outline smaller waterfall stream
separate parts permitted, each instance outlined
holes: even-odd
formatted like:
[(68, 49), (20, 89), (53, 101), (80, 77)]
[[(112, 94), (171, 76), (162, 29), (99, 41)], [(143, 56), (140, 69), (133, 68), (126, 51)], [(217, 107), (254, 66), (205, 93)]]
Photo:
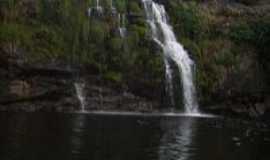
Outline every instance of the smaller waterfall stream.
[(103, 11), (103, 7), (99, 5), (101, 4), (100, 3), (99, 0), (96, 0), (96, 10), (100, 13), (104, 12)]
[(118, 12), (117, 11), (114, 5), (114, 1), (113, 0), (109, 1), (112, 3), (110, 3), (111, 11), (114, 13)]
[(126, 19), (125, 18), (125, 14), (120, 14), (119, 12), (118, 16), (119, 22), (118, 21), (119, 27), (119, 32), (121, 37), (124, 38), (126, 35), (126, 30), (127, 32), (126, 27), (126, 23), (125, 25), (126, 21), (125, 23)]
[(75, 83), (74, 85), (76, 90), (76, 94), (78, 99), (80, 102), (81, 107), (81, 111), (84, 112), (85, 110), (85, 100), (83, 90), (84, 84), (82, 83)]
[(87, 10), (87, 14), (90, 18), (94, 12), (95, 13), (96, 13), (100, 15), (103, 13), (103, 8), (104, 7), (100, 6), (100, 4), (99, 0), (96, 0), (95, 4), (94, 5), (94, 6), (89, 7)]
[(166, 70), (166, 78), (169, 85), (167, 88), (171, 91), (168, 92), (173, 100), (173, 92), (172, 73), (171, 66), (169, 62), (171, 60), (177, 65), (181, 76), (181, 83), (183, 90), (184, 105), (186, 113), (198, 113), (198, 106), (196, 98), (196, 94), (195, 87), (193, 81), (193, 61), (189, 58), (188, 54), (184, 49), (182, 45), (178, 42), (172, 28), (169, 24), (167, 18), (167, 14), (163, 5), (155, 3), (153, 0), (142, 0), (145, 10), (148, 22), (152, 32), (152, 37), (155, 42), (162, 47), (164, 55), (164, 59)]
[(96, 8), (97, 8), (101, 7), (99, 5), (99, 0), (96, 0)]

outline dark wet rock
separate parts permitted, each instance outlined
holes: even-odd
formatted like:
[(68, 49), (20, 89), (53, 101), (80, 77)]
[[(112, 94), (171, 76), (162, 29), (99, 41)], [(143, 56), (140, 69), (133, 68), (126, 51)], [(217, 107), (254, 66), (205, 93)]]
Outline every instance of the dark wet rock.
[(60, 80), (52, 78), (37, 77), (33, 77), (33, 78), (25, 80), (19, 79), (10, 81), (6, 89), (2, 95), (0, 99), (0, 110), (25, 111), (35, 111), (39, 110), (56, 111), (62, 110), (60, 111), (75, 109), (79, 107), (79, 102), (76, 97), (74, 93), (75, 93), (74, 89), (69, 85), (73, 84), (64, 80)]
[(226, 103), (211, 106), (207, 107), (204, 108), (204, 111), (209, 112), (216, 114), (221, 115), (232, 117), (238, 117), (246, 119), (255, 119), (264, 121), (268, 121), (269, 125), (270, 119), (270, 111), (270, 107), (267, 96), (265, 97), (256, 97), (252, 96), (248, 97), (244, 96), (246, 97), (236, 97), (238, 98), (233, 97), (229, 98)]
[(38, 65), (23, 63), (23, 61), (20, 57), (7, 55), (3, 53), (0, 57), (0, 62), (2, 62), (0, 66), (0, 88), (1, 86), (0, 95), (0, 110), (13, 111), (26, 111), (49, 110), (70, 110), (78, 107), (79, 102), (74, 94), (75, 91), (74, 88), (70, 87), (73, 83), (72, 74), (73, 72), (61, 66), (55, 67), (51, 64), (43, 65)]
[(25, 111), (29, 112), (34, 111), (76, 111), (80, 110), (80, 103), (77, 97), (74, 84), (80, 74), (80, 79), (83, 79), (85, 96), (86, 98), (86, 110), (114, 110), (152, 112), (154, 108), (158, 109), (158, 103), (135, 95), (129, 91), (124, 90), (120, 85), (104, 81), (100, 76), (90, 74), (94, 71), (87, 69), (92, 66), (71, 66), (56, 62), (44, 64), (36, 64), (22, 63), (18, 57), (13, 58), (6, 56), (5, 58), (2, 54), (0, 57), (0, 75), (1, 73), (0, 82), (1, 89), (0, 92), (0, 110), (5, 111)]
[(88, 110), (107, 110), (107, 111), (111, 110), (132, 111), (150, 112), (156, 109), (156, 110), (160, 107), (158, 102), (144, 98), (135, 95), (131, 92), (124, 89), (120, 87), (113, 86), (113, 84), (109, 84), (105, 85), (101, 83), (103, 82), (98, 80), (98, 77), (92, 76), (85, 76), (83, 81), (84, 85), (83, 91), (84, 89), (85, 103), (85, 109)]
[(261, 118), (262, 120), (266, 122), (269, 126), (270, 128), (270, 109), (268, 108), (264, 113)]

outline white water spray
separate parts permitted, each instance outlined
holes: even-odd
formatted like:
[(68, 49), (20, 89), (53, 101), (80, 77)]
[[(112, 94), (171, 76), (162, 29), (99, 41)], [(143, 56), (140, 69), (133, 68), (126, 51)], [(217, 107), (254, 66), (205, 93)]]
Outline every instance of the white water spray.
[(99, 4), (99, 0), (96, 0), (96, 8), (100, 7)]
[(100, 13), (104, 12), (103, 11), (103, 9), (100, 5), (99, 0), (96, 0), (96, 10)]
[(85, 100), (84, 96), (83, 91), (84, 84), (82, 83), (75, 83), (74, 85), (76, 90), (76, 94), (78, 99), (80, 102), (81, 107), (81, 111), (84, 112), (85, 110)]
[(87, 10), (87, 13), (88, 17), (91, 17), (93, 8), (89, 7)]
[(172, 27), (168, 23), (167, 18), (167, 14), (165, 10), (164, 6), (156, 3), (151, 0), (142, 0), (146, 13), (148, 22), (151, 28), (153, 40), (162, 47), (164, 54), (164, 58), (166, 70), (166, 78), (169, 84), (169, 89), (170, 89), (169, 93), (173, 96), (172, 73), (170, 65), (168, 60), (174, 61), (178, 67), (181, 77), (181, 84), (183, 88), (183, 94), (185, 110), (186, 113), (198, 113), (198, 106), (196, 98), (196, 94), (195, 87), (193, 81), (193, 73), (192, 69), (194, 64), (192, 60), (191, 60), (181, 44), (177, 41), (174, 33)]
[(126, 35), (127, 30), (126, 27), (125, 20), (126, 22), (125, 15), (126, 14), (122, 14), (122, 16), (119, 12), (118, 17), (119, 23), (118, 21), (119, 26), (118, 29), (119, 27), (119, 32), (121, 37), (124, 38)]
[(166, 87), (166, 92), (169, 94), (170, 100), (173, 106), (175, 105), (174, 98), (173, 87), (174, 89), (173, 83), (173, 79), (172, 74), (173, 72), (170, 65), (169, 64), (168, 59), (164, 58), (165, 69)]
[(103, 12), (103, 8), (104, 7), (100, 6), (99, 0), (96, 0), (95, 6), (92, 6), (87, 9), (87, 14), (90, 18), (92, 16), (93, 12), (97, 12), (98, 14), (102, 14)]

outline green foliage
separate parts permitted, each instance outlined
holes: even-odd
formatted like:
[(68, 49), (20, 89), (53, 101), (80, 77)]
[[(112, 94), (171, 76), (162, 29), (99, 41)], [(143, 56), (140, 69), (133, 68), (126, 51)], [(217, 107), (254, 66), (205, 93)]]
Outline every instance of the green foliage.
[(29, 33), (25, 33), (25, 29), (24, 26), (18, 24), (14, 24), (15, 23), (11, 24), (0, 24), (0, 38), (1, 42), (8, 42), (21, 41), (25, 40), (29, 38)]
[(175, 28), (178, 33), (178, 37), (187, 37), (193, 40), (198, 41), (204, 38), (208, 32), (209, 28), (208, 21), (207, 17), (204, 14), (204, 12), (197, 3), (193, 1), (189, 2), (183, 3), (172, 1), (170, 3), (170, 7), (171, 9), (169, 11), (172, 22), (175, 27)]
[(115, 38), (111, 38), (109, 44), (109, 46), (112, 52), (121, 52), (124, 44), (123, 45), (123, 40), (122, 39), (118, 37), (113, 37)]
[(232, 75), (239, 74), (239, 68), (243, 68), (243, 57), (251, 56), (247, 54), (253, 54), (253, 57), (258, 58), (258, 61), (269, 83), (270, 81), (270, 72), (269, 57), (270, 45), (269, 40), (270, 20), (268, 16), (261, 17), (249, 14), (253, 8), (249, 8), (249, 11), (244, 8), (240, 9), (236, 7), (230, 6), (223, 7), (211, 6), (211, 4), (202, 5), (199, 1), (182, 1), (172, 0), (167, 3), (166, 8), (169, 13), (170, 21), (179, 40), (184, 46), (196, 63), (197, 72), (196, 76), (196, 80), (200, 95), (199, 99), (205, 102), (213, 101), (213, 95), (220, 89), (224, 89), (224, 84)]
[(228, 66), (228, 67), (233, 65), (235, 62), (235, 57), (231, 50), (227, 49), (223, 49), (225, 48), (221, 49), (219, 54), (215, 56), (215, 62), (217, 65)]
[(240, 43), (244, 41), (248, 42), (252, 42), (254, 38), (255, 36), (256, 38), (256, 35), (254, 31), (250, 25), (246, 23), (238, 23), (234, 25), (231, 28), (230, 36), (232, 40), (233, 40), (237, 43)]
[(148, 31), (146, 27), (141, 26), (137, 25), (131, 25), (129, 29), (131, 30), (129, 31), (136, 33), (138, 37), (139, 37), (142, 38), (140, 37), (144, 38), (146, 35), (147, 31)]
[(41, 26), (38, 28), (32, 30), (34, 30), (32, 38), (33, 38), (32, 43), (28, 47), (27, 49), (32, 53), (31, 56), (33, 58), (36, 60), (41, 59), (53, 59), (57, 58), (63, 54), (65, 49), (65, 46), (63, 38), (54, 28), (51, 28), (47, 26)]
[(122, 13), (125, 13), (126, 12), (126, 8), (127, 4), (126, 5), (127, 1), (126, 3), (127, 0), (116, 0), (118, 1), (113, 1), (115, 2), (115, 6), (118, 11)]
[[(100, 0), (100, 4), (104, 7), (104, 13), (100, 16), (87, 16), (87, 9), (96, 5), (96, 0), (83, 1), (73, 0), (38, 0), (31, 2), (24, 0), (2, 0), (0, 3), (0, 49), (3, 50), (11, 46), (23, 52), (27, 60), (36, 62), (45, 61), (60, 60), (69, 63), (77, 63), (86, 64), (98, 68), (104, 79), (118, 83), (125, 83), (130, 80), (138, 81), (142, 81), (149, 86), (160, 86), (164, 75), (164, 70), (162, 58), (159, 50), (151, 44), (153, 43), (149, 34), (149, 27), (143, 15), (145, 15), (143, 7), (139, 1), (117, 0), (113, 2), (118, 12), (127, 14), (126, 25), (128, 31), (127, 36), (123, 38), (119, 36), (118, 29), (118, 25), (119, 21), (118, 16), (111, 13), (110, 0)], [(227, 10), (223, 8), (222, 12), (213, 10), (202, 5), (197, 0), (187, 1), (169, 0), (166, 4), (166, 9), (169, 15), (169, 19), (179, 40), (185, 47), (191, 56), (196, 61), (197, 67), (197, 83), (202, 94), (209, 95), (215, 91), (228, 72), (239, 65), (246, 46), (256, 49), (258, 59), (266, 73), (270, 73), (269, 57), (270, 45), (270, 20), (264, 17), (260, 18), (239, 17), (238, 10)]]
[[(15, 48), (22, 47), (26, 47), (30, 45), (31, 45), (32, 41), (31, 36), (32, 36), (32, 32), (29, 29), (29, 28), (23, 25), (14, 23), (10, 23), (6, 24), (0, 23), (0, 46), (3, 48), (10, 48), (9, 52), (13, 53)], [(12, 46), (12, 48), (9, 47)]]
[(141, 8), (140, 7), (138, 3), (139, 2), (132, 1), (128, 3), (128, 8), (129, 12), (136, 14), (143, 15), (143, 9)]
[(103, 44), (105, 39), (108, 34), (108, 30), (106, 28), (106, 24), (104, 22), (96, 21), (92, 21), (91, 23), (90, 32), (89, 30), (89, 35), (92, 35), (89, 37), (91, 42), (97, 44), (97, 45), (101, 45)]
[(104, 79), (117, 83), (121, 83), (122, 81), (122, 74), (120, 73), (115, 72), (111, 71), (109, 71), (104, 74)]
[(265, 17), (267, 18), (261, 18), (257, 20), (252, 20), (248, 21), (245, 23), (241, 23), (237, 24), (231, 28), (231, 33), (230, 35), (232, 40), (239, 44), (246, 43), (253, 46), (257, 49), (258, 53), (257, 54), (258, 59), (261, 65), (263, 70), (265, 71), (267, 76), (266, 75), (268, 82), (270, 79), (270, 75), (269, 77), (270, 71), (270, 67), (269, 63), (270, 57), (269, 53), (270, 51), (270, 24), (269, 17)]

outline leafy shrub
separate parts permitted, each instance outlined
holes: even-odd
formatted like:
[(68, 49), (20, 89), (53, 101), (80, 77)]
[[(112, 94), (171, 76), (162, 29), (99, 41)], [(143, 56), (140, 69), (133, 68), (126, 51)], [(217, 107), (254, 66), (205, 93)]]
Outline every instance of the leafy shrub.
[(115, 2), (115, 5), (118, 11), (122, 13), (125, 13), (127, 4), (126, 5), (126, 0), (118, 0), (113, 2)]
[(230, 38), (236, 42), (236, 43), (240, 43), (244, 41), (247, 42), (252, 42), (253, 40), (256, 36), (254, 31), (249, 24), (245, 23), (238, 23), (236, 24), (231, 27)]
[(141, 9), (138, 3), (139, 2), (134, 1), (130, 1), (128, 4), (128, 10), (131, 14), (132, 13), (140, 15), (143, 15), (144, 11), (142, 8)]
[(178, 37), (187, 37), (193, 40), (199, 40), (205, 38), (205, 36), (208, 32), (208, 30), (207, 17), (204, 15), (202, 10), (198, 4), (192, 1), (191, 2), (181, 3), (170, 3), (172, 8), (172, 9), (169, 10), (171, 19), (173, 23), (174, 27), (175, 27), (179, 34)]
[(0, 24), (0, 38), (1, 42), (13, 42), (15, 41), (19, 43), (27, 40), (31, 37), (31, 33), (30, 33), (25, 26), (18, 24), (14, 23), (11, 23), (7, 24)]
[(116, 83), (121, 83), (122, 81), (122, 74), (118, 72), (110, 71), (109, 71), (105, 73), (104, 76), (105, 79)]

